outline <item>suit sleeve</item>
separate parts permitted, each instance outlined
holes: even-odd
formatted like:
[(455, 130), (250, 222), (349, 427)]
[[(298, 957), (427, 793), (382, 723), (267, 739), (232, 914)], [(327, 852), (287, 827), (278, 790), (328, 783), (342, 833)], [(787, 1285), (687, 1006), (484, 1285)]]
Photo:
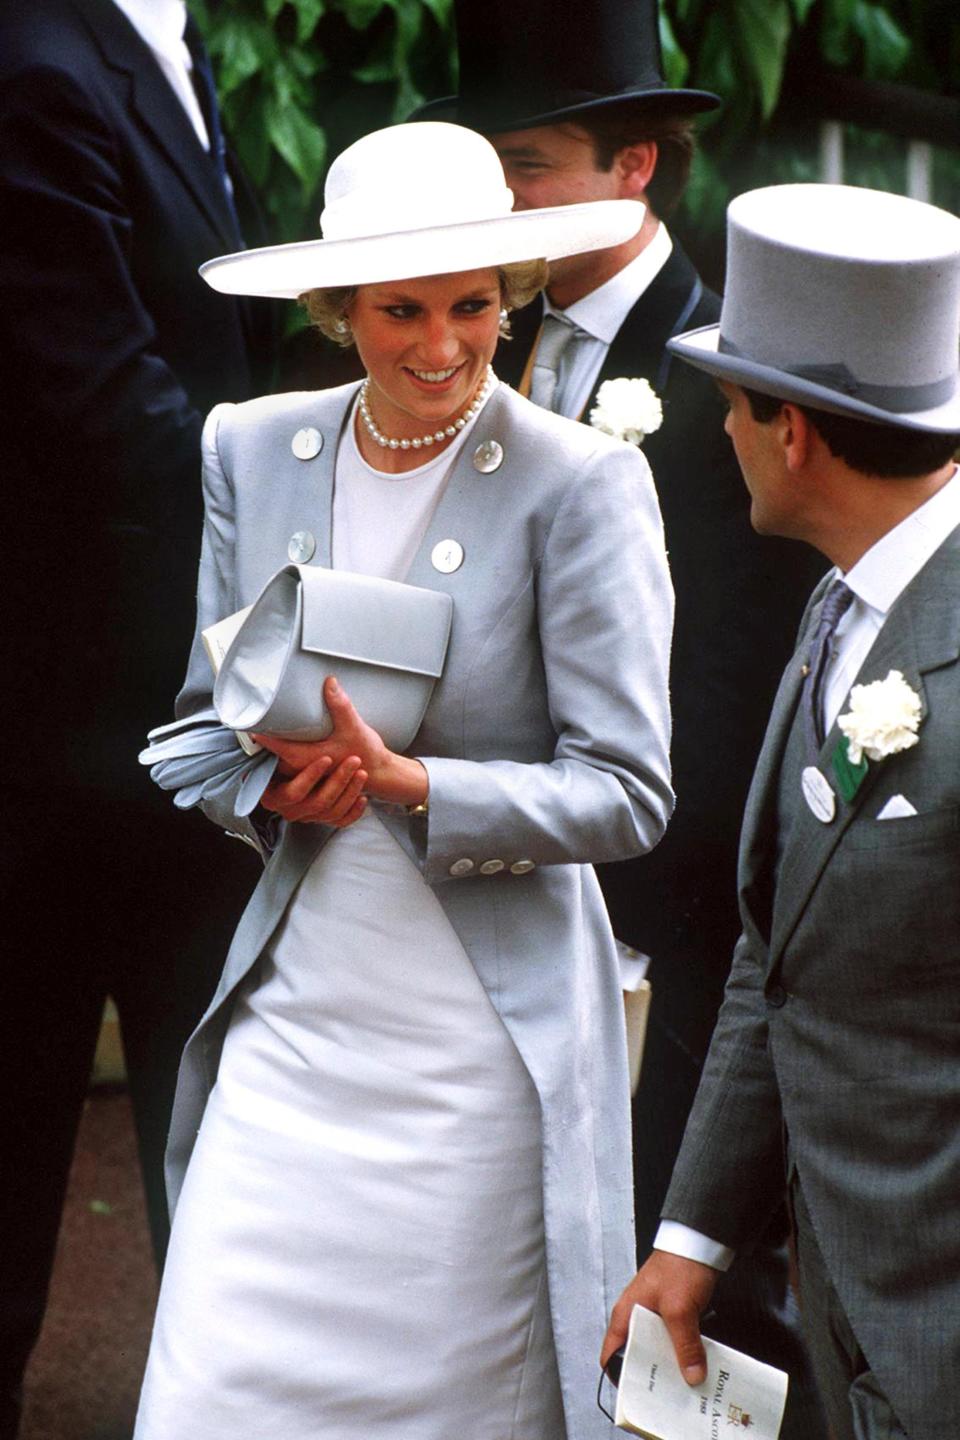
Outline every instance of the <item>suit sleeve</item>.
[(4, 195), (3, 237), (0, 246), (0, 292), (6, 312), (5, 339), (26, 409), (57, 445), (69, 437), (70, 454), (90, 474), (110, 475), (118, 495), (136, 494), (138, 517), (161, 523), (166, 513), (165, 497), (172, 483), (195, 485), (202, 420), (171, 370), (156, 352), (157, 328), (136, 291), (131, 260), (136, 241), (128, 194), (131, 183), (116, 136), (96, 100), (62, 69), (37, 65), (7, 81), (0, 102), (0, 174)]
[[(203, 471), (204, 517), (197, 595), (197, 618), (186, 678), (175, 706), (177, 720), (193, 719), (206, 730), (216, 731), (226, 742), (219, 758), (221, 773), (211, 776), (209, 786), (199, 804), (207, 818), (236, 837), (252, 845), (265, 861), (278, 842), (282, 821), (259, 810), (250, 815), (238, 815), (235, 808), (242, 786), (254, 764), (276, 763), (264, 752), (253, 761), (246, 757), (233, 732), (220, 724), (213, 703), (213, 674), (202, 639), (202, 630), (233, 613), (237, 608), (234, 579), (235, 528), (233, 492), (221, 462), (217, 442), (220, 425), (233, 407), (224, 403), (212, 411), (203, 430)], [(163, 779), (163, 789), (178, 789), (176, 761), (170, 762)]]
[(537, 610), (550, 713), (557, 740), (553, 759), (542, 763), (423, 758), (430, 782), (430, 808), (423, 862), (424, 877), (432, 883), (451, 879), (451, 865), (482, 850), (542, 865), (617, 859), (647, 851), (657, 842), (670, 816), (668, 668), (672, 619), (672, 589), (667, 567), (659, 511), (649, 469), (638, 451), (620, 445), (598, 450), (562, 499), (546, 539), (538, 575)]
[(769, 1052), (762, 965), (743, 934), (737, 945), (723, 1003), (662, 1211), (663, 1218), (688, 1226), (733, 1249), (758, 1236), (784, 1192), (783, 1120), (777, 1082)]

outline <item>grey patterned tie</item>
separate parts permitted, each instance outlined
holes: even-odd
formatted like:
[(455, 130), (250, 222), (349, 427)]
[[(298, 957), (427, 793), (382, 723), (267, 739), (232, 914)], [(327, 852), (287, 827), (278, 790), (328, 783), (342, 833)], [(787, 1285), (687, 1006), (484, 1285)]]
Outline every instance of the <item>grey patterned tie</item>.
[(570, 342), (583, 333), (572, 322), (548, 312), (544, 319), (532, 369), (529, 398), (540, 407), (549, 410), (554, 410), (559, 376), (559, 369), (561, 358)]
[(854, 593), (840, 580), (835, 580), (828, 589), (822, 606), (819, 623), (812, 643), (802, 693), (802, 700), (808, 751), (814, 762), (824, 741), (823, 712), (823, 684), (835, 632), (839, 622), (854, 599)]

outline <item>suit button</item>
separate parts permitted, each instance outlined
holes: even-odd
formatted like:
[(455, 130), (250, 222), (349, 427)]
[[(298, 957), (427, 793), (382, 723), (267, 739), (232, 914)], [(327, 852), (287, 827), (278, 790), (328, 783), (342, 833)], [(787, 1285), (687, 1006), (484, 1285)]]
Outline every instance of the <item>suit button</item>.
[(313, 557), (316, 550), (316, 540), (311, 532), (305, 530), (296, 532), (292, 535), (288, 543), (287, 552), (289, 560), (296, 564), (307, 564)]
[(787, 998), (787, 991), (780, 985), (772, 985), (766, 993), (766, 1001), (768, 1005), (774, 1008), (781, 1008), (785, 1005)]
[(500, 859), (490, 859), (480, 864), (479, 869), (481, 874), (487, 876), (497, 874), (505, 868), (505, 862)]
[(536, 868), (535, 863), (528, 859), (522, 859), (517, 861), (510, 866), (510, 872), (515, 875), (523, 875), (528, 873)]
[(315, 427), (308, 427), (300, 430), (295, 434), (291, 443), (291, 448), (294, 456), (300, 460), (305, 461), (315, 458), (323, 448), (323, 436)]
[(474, 868), (474, 862), (466, 856), (452, 863), (449, 869), (449, 873), (452, 877), (459, 878), (463, 877), (471, 873)]

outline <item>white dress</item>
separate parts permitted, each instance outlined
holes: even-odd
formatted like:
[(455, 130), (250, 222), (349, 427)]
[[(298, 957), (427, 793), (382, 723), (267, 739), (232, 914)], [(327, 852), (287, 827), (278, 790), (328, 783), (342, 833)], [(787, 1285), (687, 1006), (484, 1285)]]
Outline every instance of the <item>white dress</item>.
[[(360, 822), (332, 837), (302, 882), (279, 932), (238, 1001), (176, 1214), (134, 1440), (454, 1440), (563, 1440), (565, 1432), (551, 1328), (544, 1255), (540, 1110), (535, 1087), (441, 907), (419, 872), (371, 809)], [(459, 444), (414, 472), (396, 477), (372, 472), (358, 456), (350, 427), (337, 462), (333, 552), (336, 565), (402, 579), (435, 508)]]

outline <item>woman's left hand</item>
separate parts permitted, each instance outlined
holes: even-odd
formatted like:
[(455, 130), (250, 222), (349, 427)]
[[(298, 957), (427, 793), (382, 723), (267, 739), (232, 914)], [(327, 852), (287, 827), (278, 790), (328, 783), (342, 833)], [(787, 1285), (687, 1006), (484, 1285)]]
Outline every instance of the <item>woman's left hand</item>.
[(427, 773), (420, 761), (390, 751), (378, 733), (364, 721), (334, 677), (329, 675), (324, 683), (324, 698), (333, 723), (332, 733), (323, 740), (305, 742), (289, 741), (263, 734), (254, 735), (257, 741), (281, 758), (280, 772), (284, 777), (300, 774), (324, 758), (329, 762), (322, 775), (328, 774), (345, 761), (355, 757), (366, 776), (364, 795), (405, 805), (417, 805), (426, 802), (429, 788)]

